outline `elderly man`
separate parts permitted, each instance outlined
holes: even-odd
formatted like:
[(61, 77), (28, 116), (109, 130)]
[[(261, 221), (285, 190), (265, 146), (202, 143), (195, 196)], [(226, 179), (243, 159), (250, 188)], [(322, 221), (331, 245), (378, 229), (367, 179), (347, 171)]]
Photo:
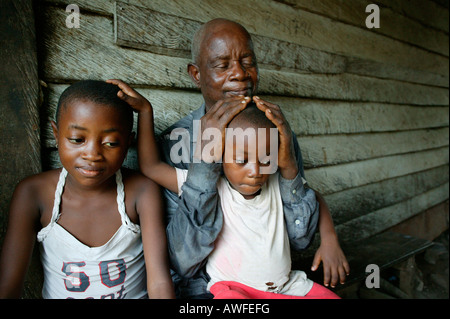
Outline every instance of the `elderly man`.
[[(214, 190), (222, 168), (220, 164), (194, 160), (194, 152), (202, 153), (202, 141), (195, 134), (201, 135), (206, 128), (216, 128), (225, 136), (225, 129), (232, 118), (244, 108), (253, 99), (261, 109), (268, 109), (282, 128), (279, 134), (285, 134), (292, 142), (287, 144), (289, 157), (285, 159), (285, 163), (290, 169), (288, 181), (281, 189), (282, 193), (294, 194), (304, 175), (302, 157), (297, 141), (279, 107), (255, 96), (258, 84), (258, 68), (251, 37), (244, 27), (237, 23), (223, 19), (215, 19), (203, 25), (195, 34), (192, 45), (192, 62), (188, 64), (188, 72), (194, 82), (201, 91), (205, 103), (199, 108), (167, 129), (161, 136), (162, 158), (172, 166), (188, 170), (188, 174), (181, 197), (169, 190), (165, 190), (168, 223), (167, 232), (174, 281), (178, 298), (206, 298), (211, 297), (206, 288), (209, 279), (204, 267), (207, 257), (214, 248), (214, 243), (223, 225), (221, 210), (210, 206), (218, 204), (208, 200), (210, 191)], [(324, 284), (335, 286), (339, 280), (342, 284), (349, 270), (347, 262), (338, 242), (329, 210), (323, 198), (316, 192), (320, 207), (318, 227), (321, 235), (321, 245), (316, 254), (312, 267), (315, 271), (322, 260), (324, 265)], [(286, 225), (292, 247), (299, 249), (305, 248), (311, 239), (306, 243), (295, 237), (299, 216), (292, 216), (285, 207), (285, 215)], [(215, 160), (220, 162), (221, 154), (215, 154)], [(178, 135), (182, 139), (173, 139)]]

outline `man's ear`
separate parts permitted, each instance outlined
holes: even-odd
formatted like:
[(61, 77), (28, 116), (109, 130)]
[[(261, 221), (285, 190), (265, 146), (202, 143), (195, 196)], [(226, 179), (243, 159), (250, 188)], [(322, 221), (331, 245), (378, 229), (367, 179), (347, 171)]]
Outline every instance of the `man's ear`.
[(192, 63), (189, 63), (188, 66), (188, 72), (191, 78), (198, 88), (201, 88), (200, 81), (200, 71), (198, 66)]

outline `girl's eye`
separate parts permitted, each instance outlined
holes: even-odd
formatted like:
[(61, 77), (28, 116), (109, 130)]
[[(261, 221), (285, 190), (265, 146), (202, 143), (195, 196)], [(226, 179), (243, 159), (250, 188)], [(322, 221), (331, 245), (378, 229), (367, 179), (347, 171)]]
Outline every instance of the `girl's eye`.
[(105, 142), (104, 145), (106, 145), (108, 147), (115, 147), (119, 146), (119, 143), (117, 142)]
[(81, 138), (68, 138), (69, 142), (73, 144), (79, 144), (83, 143), (84, 140)]

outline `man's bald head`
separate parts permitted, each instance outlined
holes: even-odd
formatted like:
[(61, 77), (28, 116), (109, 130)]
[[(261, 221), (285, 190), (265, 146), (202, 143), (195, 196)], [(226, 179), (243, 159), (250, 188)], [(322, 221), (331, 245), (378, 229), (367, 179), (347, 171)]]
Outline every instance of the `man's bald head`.
[(209, 21), (204, 24), (198, 29), (194, 35), (191, 46), (192, 62), (198, 65), (198, 61), (202, 44), (209, 38), (214, 36), (218, 32), (224, 29), (234, 29), (241, 32), (247, 36), (253, 49), (251, 37), (247, 30), (240, 24), (236, 22), (229, 20), (221, 18), (217, 18)]

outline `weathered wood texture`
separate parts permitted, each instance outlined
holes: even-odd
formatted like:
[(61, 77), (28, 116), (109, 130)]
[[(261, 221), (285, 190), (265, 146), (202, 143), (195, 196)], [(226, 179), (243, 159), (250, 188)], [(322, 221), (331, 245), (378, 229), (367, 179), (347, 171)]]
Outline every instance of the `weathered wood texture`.
[[(65, 6), (70, 2), (63, 0), (49, 0), (41, 4), (38, 16), (40, 21), (40, 74), (47, 84), (44, 116), (48, 120), (53, 118), (58, 97), (68, 84), (76, 80), (92, 78), (96, 79), (119, 78), (129, 82), (154, 104), (157, 134), (200, 105), (203, 100), (185, 71), (190, 58), (190, 40), (197, 27), (212, 18), (225, 17), (242, 23), (252, 34), (260, 69), (260, 95), (281, 106), (298, 138), (304, 158), (307, 178), (310, 184), (324, 195), (331, 209), (340, 237), (346, 241), (367, 237), (383, 231), (448, 199), (449, 126), (448, 9), (432, 1), (336, 0), (315, 1), (293, 0), (278, 1), (264, 0), (237, 1), (181, 0), (78, 1), (81, 11), (80, 29), (68, 29), (65, 25)], [(58, 158), (48, 122), (42, 126), (43, 145), (46, 150), (45, 169), (58, 166)], [(365, 6), (370, 3), (379, 4), (381, 11), (381, 29), (367, 29), (365, 25)], [(135, 166), (136, 155), (132, 152), (126, 165)]]
[[(8, 0), (0, 1), (0, 35), (1, 39), (0, 56), (1, 63), (0, 94), (0, 172), (1, 176), (0, 189), (0, 248), (3, 240), (7, 225), (7, 216), (11, 197), (17, 183), (26, 176), (37, 173), (41, 170), (41, 159), (39, 121), (39, 93), (38, 64), (36, 50), (36, 39), (32, 1), (24, 0), (16, 1)], [(25, 281), (24, 297), (35, 297), (40, 295), (40, 267), (36, 267), (36, 257)]]

